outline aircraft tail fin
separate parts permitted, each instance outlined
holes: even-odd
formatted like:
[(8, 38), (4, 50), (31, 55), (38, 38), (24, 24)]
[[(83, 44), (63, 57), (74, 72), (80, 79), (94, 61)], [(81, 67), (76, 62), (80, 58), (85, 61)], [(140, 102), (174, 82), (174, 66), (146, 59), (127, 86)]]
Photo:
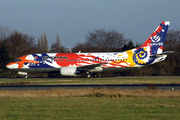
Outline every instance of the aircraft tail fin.
[(140, 48), (150, 46), (150, 55), (162, 54), (160, 53), (162, 53), (165, 40), (168, 29), (170, 22), (168, 21), (163, 21), (150, 36), (146, 41)]

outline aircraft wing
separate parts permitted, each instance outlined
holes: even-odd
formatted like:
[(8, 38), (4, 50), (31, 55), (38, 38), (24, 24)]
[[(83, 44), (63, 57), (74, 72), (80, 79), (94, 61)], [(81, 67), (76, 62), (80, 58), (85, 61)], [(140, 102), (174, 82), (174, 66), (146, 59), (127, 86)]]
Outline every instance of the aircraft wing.
[(83, 66), (81, 66), (77, 67), (77, 70), (82, 71), (87, 71), (93, 69), (97, 67), (100, 67), (102, 65), (107, 64), (109, 63), (96, 63), (98, 64), (94, 64)]

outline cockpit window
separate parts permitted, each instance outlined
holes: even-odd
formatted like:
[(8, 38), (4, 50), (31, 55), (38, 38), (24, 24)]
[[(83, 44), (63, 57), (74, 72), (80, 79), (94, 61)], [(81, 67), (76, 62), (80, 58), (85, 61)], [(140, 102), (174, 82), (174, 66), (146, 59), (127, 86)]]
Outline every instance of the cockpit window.
[(22, 61), (22, 59), (16, 59), (12, 62), (18, 62)]

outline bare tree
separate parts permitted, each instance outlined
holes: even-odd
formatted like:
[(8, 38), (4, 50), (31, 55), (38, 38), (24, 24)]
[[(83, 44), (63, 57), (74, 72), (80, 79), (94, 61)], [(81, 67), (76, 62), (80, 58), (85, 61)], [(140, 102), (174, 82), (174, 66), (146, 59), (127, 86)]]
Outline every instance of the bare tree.
[(179, 72), (180, 66), (180, 57), (179, 59), (180, 54), (179, 49), (180, 51), (180, 30), (173, 30), (175, 29), (168, 31), (166, 38), (166, 40), (164, 46), (164, 50), (167, 51), (174, 51), (174, 53), (169, 55), (168, 56), (165, 62), (165, 66), (164, 68), (167, 76), (168, 75), (180, 75), (180, 70)]
[(99, 30), (95, 30), (94, 32), (88, 33), (88, 35), (86, 35), (86, 44), (92, 52), (93, 51), (99, 52), (102, 51), (104, 52), (109, 51), (115, 51), (122, 47), (127, 41), (129, 39), (125, 39), (122, 33), (119, 33), (113, 30), (114, 31), (107, 31), (103, 29)]
[(7, 38), (10, 34), (10, 32), (8, 28), (6, 27), (0, 26), (0, 41), (2, 41)]
[(180, 46), (180, 30), (176, 30), (172, 29), (174, 30), (169, 30), (166, 36), (165, 44), (164, 45), (164, 49), (167, 50), (176, 50), (178, 46), (179, 48)]
[(13, 58), (16, 58), (20, 56), (32, 53), (35, 53), (36, 52), (37, 44), (36, 46), (34, 39), (36, 38), (32, 36), (29, 36), (31, 35), (21, 33), (15, 30), (14, 32), (5, 39), (7, 47), (8, 47), (10, 52), (10, 56)]
[(87, 52), (91, 52), (89, 46), (85, 43), (81, 43), (79, 42), (74, 48), (73, 46), (73, 50), (72, 48), (73, 52), (80, 52), (78, 51)]
[(58, 34), (57, 35), (56, 40), (57, 48), (60, 48), (61, 44), (60, 43), (60, 38)]
[(38, 36), (38, 45), (37, 52), (42, 52), (42, 43), (40, 38)]
[(60, 42), (60, 38), (58, 34), (57, 33), (56, 42), (57, 43), (53, 43), (51, 46), (50, 52), (59, 52), (60, 53), (65, 52), (65, 50), (64, 46), (61, 46)]
[(44, 33), (44, 48), (45, 52), (49, 52), (48, 39), (47, 41), (46, 33)]
[(46, 34), (45, 32), (42, 36), (42, 33), (40, 39), (38, 36), (38, 52), (40, 52), (43, 53), (41, 52), (45, 53), (49, 52), (48, 40), (46, 36)]
[(42, 33), (41, 36), (41, 42), (42, 48), (41, 52), (44, 52), (44, 39)]

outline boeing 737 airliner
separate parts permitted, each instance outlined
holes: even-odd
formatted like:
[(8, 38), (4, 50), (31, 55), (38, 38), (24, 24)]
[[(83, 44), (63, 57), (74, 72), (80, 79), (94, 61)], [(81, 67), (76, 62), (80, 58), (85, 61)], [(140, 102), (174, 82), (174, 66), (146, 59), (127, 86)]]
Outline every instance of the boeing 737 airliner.
[(138, 67), (142, 67), (144, 66), (153, 64), (164, 60), (168, 56), (166, 55), (173, 52), (169, 51), (163, 52), (163, 48), (166, 36), (170, 22), (168, 21), (163, 21), (150, 36), (142, 46), (129, 50), (122, 52), (111, 52), (83, 53), (50, 53), (32, 54), (26, 55), (18, 58), (12, 62), (8, 64), (7, 65), (6, 67), (13, 70), (24, 72), (55, 72), (59, 71), (61, 75), (66, 76), (75, 76), (77, 75), (85, 72), (87, 75), (87, 77), (90, 77), (92, 72), (93, 73), (112, 71), (119, 71), (124, 70), (127, 68)]

